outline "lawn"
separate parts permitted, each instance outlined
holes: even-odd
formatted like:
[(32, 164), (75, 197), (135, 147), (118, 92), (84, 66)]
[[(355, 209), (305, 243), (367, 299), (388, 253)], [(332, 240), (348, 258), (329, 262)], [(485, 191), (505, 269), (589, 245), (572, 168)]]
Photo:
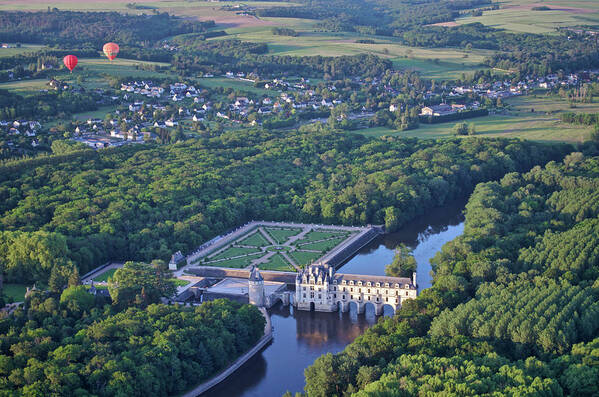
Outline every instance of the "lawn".
[(340, 238), (336, 238), (324, 241), (317, 242), (305, 244), (298, 247), (300, 249), (313, 250), (323, 252), (329, 251), (343, 241), (346, 238), (342, 237)]
[(305, 243), (317, 241), (327, 239), (334, 237), (342, 237), (346, 238), (349, 234), (348, 232), (342, 231), (317, 230), (316, 230), (313, 230), (308, 233), (300, 240), (296, 242), (297, 245)]
[(281, 245), (285, 243), (289, 238), (298, 234), (301, 232), (301, 229), (293, 229), (271, 228), (263, 228), (273, 239), (277, 244)]
[(20, 302), (24, 301), (27, 286), (22, 284), (3, 283), (2, 294), (6, 297), (13, 300), (13, 302)]
[(296, 251), (289, 253), (289, 254), (296, 262), (299, 266), (309, 264), (311, 263), (322, 256), (322, 253), (318, 252), (319, 253), (311, 252)]
[(261, 233), (257, 230), (256, 231), (241, 240), (237, 240), (236, 244), (243, 245), (258, 247), (263, 247), (271, 245), (270, 242), (265, 239)]
[(190, 282), (189, 280), (174, 278), (168, 280), (173, 283), (174, 283), (176, 287), (180, 287), (188, 285)]
[(257, 255), (251, 255), (238, 258), (221, 261), (215, 262), (210, 262), (204, 263), (201, 265), (210, 266), (224, 267), (235, 268), (244, 268), (250, 265), (252, 260), (258, 259), (260, 257)]
[(107, 282), (109, 278), (113, 276), (117, 269), (113, 269), (115, 268), (108, 270), (93, 278), (93, 281), (98, 282)]
[(222, 252), (214, 256), (210, 256), (208, 259), (211, 261), (228, 258), (232, 258), (238, 256), (258, 253), (261, 251), (254, 248), (235, 247), (231, 246)]
[(260, 270), (268, 270), (289, 271), (295, 271), (292, 265), (287, 262), (283, 256), (279, 254), (274, 254), (269, 260), (269, 262), (260, 264)]

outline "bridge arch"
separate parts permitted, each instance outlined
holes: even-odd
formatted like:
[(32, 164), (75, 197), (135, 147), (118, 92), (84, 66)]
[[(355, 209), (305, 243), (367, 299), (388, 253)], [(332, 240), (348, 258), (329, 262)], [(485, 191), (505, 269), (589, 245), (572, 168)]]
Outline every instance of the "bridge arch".
[(395, 306), (390, 304), (384, 304), (382, 308), (382, 315), (385, 316), (394, 316), (396, 311)]

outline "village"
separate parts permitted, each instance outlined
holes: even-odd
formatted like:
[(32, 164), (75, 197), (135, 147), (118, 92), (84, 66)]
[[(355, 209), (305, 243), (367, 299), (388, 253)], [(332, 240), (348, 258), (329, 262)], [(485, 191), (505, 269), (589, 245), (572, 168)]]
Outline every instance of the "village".
[[(194, 85), (188, 82), (160, 83), (149, 80), (135, 80), (124, 82), (114, 90), (98, 89), (94, 91), (99, 105), (110, 105), (115, 109), (103, 119), (91, 118), (71, 123), (73, 129), (64, 131), (63, 136), (96, 149), (158, 140), (163, 143), (181, 140), (188, 136), (240, 128), (248, 128), (260, 125), (266, 128), (296, 128), (303, 124), (331, 121), (334, 127), (344, 129), (367, 128), (376, 126), (381, 114), (398, 118), (409, 111), (423, 122), (430, 123), (484, 116), (497, 107), (498, 102), (511, 97), (525, 95), (535, 90), (552, 91), (580, 86), (597, 80), (598, 70), (560, 76), (556, 74), (516, 81), (506, 80), (468, 85), (446, 84), (433, 84), (423, 92), (407, 92), (406, 88), (389, 82), (395, 80), (388, 76), (368, 79), (357, 77), (342, 82), (316, 81), (300, 77), (281, 77), (264, 80), (252, 73), (228, 72), (223, 76), (206, 75)], [(42, 120), (0, 120), (0, 134), (4, 141), (4, 150), (19, 150), (25, 147), (34, 149), (41, 144), (38, 135), (53, 134), (42, 126)], [(203, 81), (219, 79), (237, 84), (239, 88), (203, 87)], [(79, 90), (52, 78), (47, 86), (55, 90)], [(404, 73), (397, 71), (389, 71), (390, 75)], [(375, 96), (377, 101), (366, 99)], [(364, 91), (370, 95), (358, 95)]]

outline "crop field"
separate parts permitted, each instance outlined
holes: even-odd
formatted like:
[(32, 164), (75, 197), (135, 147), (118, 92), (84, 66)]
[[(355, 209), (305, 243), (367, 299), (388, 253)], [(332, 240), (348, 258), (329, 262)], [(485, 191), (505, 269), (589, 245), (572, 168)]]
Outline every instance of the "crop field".
[[(568, 102), (556, 96), (524, 96), (509, 99), (505, 101), (510, 110), (507, 114), (502, 114), (470, 119), (465, 121), (475, 125), (476, 136), (491, 137), (519, 138), (545, 142), (561, 141), (566, 142), (581, 142), (587, 139), (592, 131), (593, 127), (562, 123), (559, 119), (559, 112), (599, 113), (599, 104), (577, 104), (577, 108), (570, 108)], [(354, 132), (369, 136), (398, 135), (409, 137), (426, 138), (431, 139), (453, 137), (452, 128), (458, 121), (428, 125), (422, 123), (418, 129), (400, 132), (384, 127), (358, 130)]]
[[(455, 21), (460, 24), (466, 24), (479, 22), (492, 27), (520, 32), (535, 33), (554, 33), (556, 27), (562, 27), (599, 24), (599, 2), (595, 0), (553, 0), (547, 3), (536, 0), (502, 0), (498, 2), (502, 8), (498, 10), (485, 11), (481, 17), (466, 16)], [(552, 10), (541, 11), (533, 10), (532, 7), (545, 6)]]

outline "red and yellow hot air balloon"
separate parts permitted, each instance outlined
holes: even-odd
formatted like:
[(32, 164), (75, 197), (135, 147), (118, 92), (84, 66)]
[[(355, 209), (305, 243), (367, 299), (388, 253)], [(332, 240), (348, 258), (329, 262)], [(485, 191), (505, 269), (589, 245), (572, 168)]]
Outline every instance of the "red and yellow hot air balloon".
[(117, 56), (119, 52), (119, 48), (118, 44), (110, 42), (111, 43), (106, 43), (103, 47), (103, 51), (104, 53), (110, 61), (114, 60)]
[(68, 55), (63, 58), (63, 62), (64, 64), (71, 73), (76, 66), (78, 62), (78, 58), (76, 56), (72, 55)]

